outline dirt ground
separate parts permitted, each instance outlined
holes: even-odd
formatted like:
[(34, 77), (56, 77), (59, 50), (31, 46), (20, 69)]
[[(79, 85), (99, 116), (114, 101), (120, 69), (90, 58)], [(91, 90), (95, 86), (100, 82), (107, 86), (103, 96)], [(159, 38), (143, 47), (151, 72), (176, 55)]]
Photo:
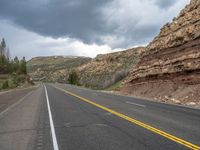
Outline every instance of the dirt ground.
[[(186, 78), (180, 77), (169, 80), (167, 80), (159, 79), (146, 82), (142, 82), (134, 84), (128, 83), (130, 84), (126, 84), (126, 86), (121, 89), (120, 93), (134, 96), (144, 98), (151, 99), (155, 101), (162, 102), (170, 103), (173, 104), (177, 104), (195, 107), (200, 108), (200, 83), (195, 81), (200, 81), (199, 78), (199, 74), (198, 76), (194, 76), (189, 78), (185, 81)], [(185, 79), (184, 80), (184, 81), (181, 80)]]

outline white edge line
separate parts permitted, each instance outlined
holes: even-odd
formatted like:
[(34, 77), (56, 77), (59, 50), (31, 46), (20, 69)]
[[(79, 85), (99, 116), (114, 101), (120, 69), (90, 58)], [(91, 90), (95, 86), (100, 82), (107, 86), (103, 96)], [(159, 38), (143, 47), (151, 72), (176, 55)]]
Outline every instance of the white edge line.
[(146, 107), (146, 105), (143, 105), (132, 102), (126, 101), (127, 104), (130, 104), (142, 107)]
[(12, 109), (18, 105), (23, 101), (25, 101), (23, 100), (34, 92), (32, 91), (30, 92), (24, 96), (19, 100), (15, 103), (10, 106), (4, 110), (5, 111), (0, 112), (0, 119), (1, 119)]
[(57, 142), (57, 138), (56, 137), (54, 125), (53, 121), (50, 107), (49, 100), (47, 92), (46, 86), (44, 85), (46, 97), (48, 110), (49, 115), (49, 119), (51, 131), (53, 143), (53, 146), (54, 150), (59, 150)]

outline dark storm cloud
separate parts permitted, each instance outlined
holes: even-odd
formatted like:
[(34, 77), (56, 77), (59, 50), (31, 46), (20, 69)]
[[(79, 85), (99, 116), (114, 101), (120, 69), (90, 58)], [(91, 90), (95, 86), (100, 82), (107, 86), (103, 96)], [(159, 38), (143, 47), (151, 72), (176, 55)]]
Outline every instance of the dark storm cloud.
[[(177, 2), (177, 0), (114, 0), (0, 0), (0, 19), (5, 19), (11, 21), (15, 24), (28, 30), (40, 34), (38, 35), (49, 36), (55, 38), (64, 37), (68, 37), (82, 41), (88, 44), (94, 43), (101, 44), (106, 44), (112, 47), (112, 48), (123, 47), (147, 43), (159, 32), (159, 29), (169, 18), (165, 16), (162, 10), (165, 10)], [(174, 12), (172, 11), (169, 15), (174, 17)], [(184, 4), (188, 0), (183, 0)]]
[(99, 9), (100, 8), (107, 3), (107, 0), (0, 0), (0, 16), (3, 18), (9, 19), (13, 21), (17, 24), (26, 28), (27, 29), (40, 34), (53, 37), (68, 36), (80, 39), (87, 42), (92, 41), (89, 35), (94, 34), (104, 34), (106, 31), (106, 29), (102, 23), (102, 17), (100, 16)]
[(178, 1), (176, 0), (156, 0), (155, 3), (161, 8), (165, 8), (166, 9), (170, 7), (176, 3)]

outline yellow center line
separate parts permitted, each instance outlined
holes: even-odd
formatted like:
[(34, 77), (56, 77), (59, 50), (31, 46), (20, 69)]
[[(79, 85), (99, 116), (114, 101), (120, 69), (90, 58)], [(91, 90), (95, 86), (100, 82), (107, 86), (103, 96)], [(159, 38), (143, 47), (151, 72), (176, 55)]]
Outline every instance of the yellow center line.
[(200, 150), (200, 146), (193, 144), (182, 139), (170, 134), (165, 132), (161, 130), (144, 123), (135, 119), (118, 112), (101, 105), (94, 102), (90, 100), (80, 96), (76, 94), (71, 92), (54, 86), (56, 88), (60, 90), (65, 92), (66, 93), (79, 99), (86, 102), (99, 108), (106, 111), (111, 113), (130, 122), (137, 125), (142, 127), (153, 132), (158, 134), (173, 141), (178, 143), (191, 149), (196, 150)]

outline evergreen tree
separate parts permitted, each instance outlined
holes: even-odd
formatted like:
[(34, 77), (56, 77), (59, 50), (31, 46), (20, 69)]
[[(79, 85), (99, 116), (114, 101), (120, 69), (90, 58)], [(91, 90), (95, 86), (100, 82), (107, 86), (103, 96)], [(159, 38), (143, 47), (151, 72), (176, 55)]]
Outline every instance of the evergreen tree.
[(0, 45), (0, 56), (5, 56), (6, 44), (5, 39), (3, 38)]
[[(13, 59), (10, 59), (10, 53), (9, 48), (8, 50), (4, 37), (1, 42), (0, 40), (0, 74), (7, 74), (9, 75), (9, 79), (5, 80), (0, 88), (4, 88), (5, 89), (9, 87), (9, 86), (13, 86), (12, 87), (20, 85), (20, 84), (25, 82), (26, 78), (27, 71), (26, 64), (26, 60), (24, 56), (20, 61), (17, 56)], [(9, 83), (10, 79), (12, 81), (10, 85)]]
[(26, 60), (24, 56), (20, 63), (20, 72), (23, 74), (27, 74)]
[(3, 38), (0, 44), (0, 72), (5, 73), (9, 70), (8, 69), (9, 59), (5, 56), (7, 56), (7, 51), (5, 39)]
[(10, 60), (10, 53), (9, 48), (8, 50), (4, 37), (0, 42), (0, 73), (4, 74), (11, 73), (23, 74), (27, 74), (26, 63), (25, 56), (20, 62), (17, 56), (13, 59), (15, 60)]
[(13, 66), (13, 70), (15, 73), (19, 73), (20, 71), (20, 65), (19, 60), (17, 56), (15, 56)]

